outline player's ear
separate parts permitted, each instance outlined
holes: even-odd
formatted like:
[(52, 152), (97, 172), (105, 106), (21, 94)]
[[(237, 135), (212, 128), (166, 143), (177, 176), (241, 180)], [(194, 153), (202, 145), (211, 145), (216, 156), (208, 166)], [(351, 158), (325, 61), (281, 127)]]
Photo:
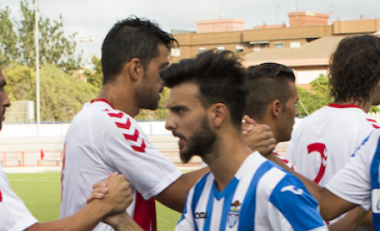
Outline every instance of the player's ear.
[(274, 118), (278, 118), (280, 115), (283, 109), (283, 106), (281, 102), (279, 102), (281, 101), (277, 99), (273, 101), (270, 106), (271, 106), (271, 113)]
[(208, 110), (209, 115), (209, 119), (210, 125), (216, 128), (220, 128), (225, 120), (228, 114), (228, 112), (227, 108), (224, 104), (220, 103), (216, 103), (211, 106), (210, 107)]
[(137, 81), (141, 78), (142, 78), (144, 71), (144, 69), (140, 59), (136, 58), (132, 58), (125, 66), (126, 71), (130, 72), (129, 73), (130, 78), (135, 81)]

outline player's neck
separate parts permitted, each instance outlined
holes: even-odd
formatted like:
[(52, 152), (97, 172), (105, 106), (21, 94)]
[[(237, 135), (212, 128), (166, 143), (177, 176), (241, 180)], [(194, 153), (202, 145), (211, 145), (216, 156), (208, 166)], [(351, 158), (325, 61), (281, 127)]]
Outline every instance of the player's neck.
[(139, 108), (136, 104), (134, 99), (133, 90), (126, 89), (127, 87), (122, 88), (119, 84), (111, 84), (113, 83), (104, 85), (100, 93), (97, 98), (101, 98), (105, 99), (110, 103), (112, 107), (116, 109), (126, 113), (132, 117), (135, 117), (139, 112)]
[(273, 134), (275, 139), (276, 145), (279, 142), (277, 130), (274, 128), (276, 128), (275, 121), (269, 117), (271, 116), (269, 115), (267, 115), (263, 118), (265, 119), (255, 119), (256, 123), (260, 125), (260, 124), (264, 124), (268, 126), (269, 126), (270, 130)]
[(216, 186), (219, 192), (223, 190), (230, 182), (234, 177), (236, 173), (239, 169), (245, 160), (252, 152), (246, 145), (243, 139), (241, 134), (234, 133), (230, 133), (223, 137), (220, 137), (218, 142), (219, 146), (215, 155), (213, 155), (217, 157), (209, 161), (207, 160), (205, 161), (210, 168), (215, 178)]

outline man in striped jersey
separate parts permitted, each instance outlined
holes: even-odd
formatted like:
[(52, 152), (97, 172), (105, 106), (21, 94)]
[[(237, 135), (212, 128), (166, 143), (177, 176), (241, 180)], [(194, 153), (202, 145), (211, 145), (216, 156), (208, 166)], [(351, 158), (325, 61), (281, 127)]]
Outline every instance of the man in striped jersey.
[(179, 137), (180, 155), (183, 162), (187, 163), (194, 154), (202, 157), (203, 161), (209, 165), (211, 172), (205, 175), (189, 192), (186, 205), (181, 219), (175, 230), (328, 230), (317, 209), (318, 204), (301, 182), (297, 178), (268, 161), (257, 152), (252, 152), (245, 143), (241, 133), (241, 119), (245, 110), (248, 93), (244, 69), (237, 58), (229, 51), (217, 51), (213, 50), (200, 54), (194, 59), (186, 59), (163, 70), (161, 74), (167, 86), (172, 88), (167, 106), (169, 110), (166, 126), (175, 136)]

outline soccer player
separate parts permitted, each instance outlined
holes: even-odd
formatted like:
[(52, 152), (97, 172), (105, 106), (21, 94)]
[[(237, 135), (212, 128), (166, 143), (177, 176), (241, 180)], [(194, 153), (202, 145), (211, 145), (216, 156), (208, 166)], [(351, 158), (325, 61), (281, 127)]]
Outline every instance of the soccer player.
[(167, 105), (169, 113), (166, 123), (166, 128), (172, 131), (173, 135), (179, 137), (180, 157), (183, 162), (188, 162), (193, 155), (199, 155), (212, 171), (204, 176), (189, 192), (186, 205), (181, 219), (177, 225), (176, 230), (311, 230), (328, 230), (317, 209), (318, 204), (301, 182), (291, 174), (279, 168), (271, 162), (262, 157), (258, 152), (252, 152), (245, 143), (241, 131), (241, 121), (247, 103), (248, 89), (245, 79), (245, 70), (232, 52), (212, 50), (198, 55), (197, 58), (181, 60), (179, 64), (173, 64), (161, 72), (166, 85), (172, 89)]
[[(290, 140), (291, 135), (295, 121), (295, 118), (299, 113), (296, 105), (298, 101), (298, 95), (295, 83), (295, 76), (292, 70), (285, 65), (274, 63), (264, 63), (259, 65), (247, 68), (247, 80), (249, 84), (249, 93), (245, 119), (248, 122), (252, 123), (265, 124), (269, 126), (271, 131), (273, 132), (276, 143), (282, 142)], [(244, 137), (248, 146), (251, 144), (251, 139), (254, 139), (255, 134), (249, 133)], [(294, 169), (294, 165), (286, 159), (276, 153), (290, 168)], [(251, 117), (254, 121), (250, 120)]]
[[(297, 90), (295, 84), (295, 77), (293, 71), (289, 68), (283, 65), (274, 63), (264, 63), (259, 65), (247, 68), (247, 74), (250, 90), (246, 112), (246, 115), (254, 119), (254, 121), (249, 121), (250, 118), (245, 117), (246, 122), (263, 124), (267, 124), (271, 129), (277, 142), (286, 141), (290, 139), (295, 116), (299, 115), (296, 105), (298, 98)], [(329, 226), (329, 230), (354, 230), (360, 225), (362, 214), (361, 209), (354, 211), (344, 219)], [(285, 158), (275, 153), (282, 161), (286, 163), (288, 167), (294, 170), (296, 167)], [(249, 147), (252, 134), (248, 133), (244, 138)]]
[(291, 140), (286, 156), (289, 160), (297, 166), (297, 171), (306, 177), (324, 187), (335, 173), (343, 167), (348, 161), (351, 155), (361, 144), (371, 131), (380, 127), (375, 121), (367, 115), (371, 105), (378, 105), (380, 102), (380, 76), (378, 59), (380, 59), (380, 38), (370, 35), (346, 37), (339, 44), (335, 52), (331, 57), (330, 74), (331, 95), (333, 99), (332, 103), (318, 110), (311, 115), (305, 118), (295, 131)]
[[(160, 29), (157, 25), (148, 20), (131, 17), (116, 23), (106, 36), (102, 48), (102, 69), (104, 78), (102, 91), (96, 100), (85, 104), (83, 108), (74, 118), (66, 135), (65, 142), (64, 161), (62, 169), (62, 197), (60, 218), (70, 216), (86, 205), (86, 197), (91, 193), (91, 186), (95, 183), (103, 180), (105, 175), (115, 171), (124, 174), (131, 183), (131, 188), (135, 199), (127, 211), (142, 228), (147, 231), (156, 229), (155, 203), (153, 198), (167, 206), (178, 211), (182, 211), (185, 205), (187, 193), (200, 177), (210, 170), (207, 168), (189, 173), (183, 174), (151, 144), (142, 130), (134, 119), (141, 109), (156, 109), (160, 98), (159, 94), (164, 86), (159, 72), (168, 65), (168, 56), (169, 50), (176, 41), (168, 34)], [(105, 224), (100, 224), (95, 230), (112, 230)]]
[[(113, 177), (104, 181), (108, 188), (108, 194), (101, 200), (97, 200), (90, 203), (75, 214), (64, 219), (45, 223), (39, 223), (33, 216), (19, 197), (15, 194), (11, 188), (7, 177), (3, 169), (0, 164), (0, 231), (20, 231), (25, 230), (29, 231), (58, 230), (76, 231), (90, 230), (96, 226), (101, 221), (105, 219), (108, 215), (112, 215), (116, 213), (122, 213), (125, 209), (132, 201), (131, 192), (129, 188), (129, 184), (122, 175), (113, 176)], [(4, 88), (6, 84), (5, 78), (0, 68), (0, 130), (1, 128), (6, 108), (10, 106), (10, 101)], [(123, 223), (130, 224), (130, 219), (127, 217)], [(117, 229), (118, 225), (113, 228)]]

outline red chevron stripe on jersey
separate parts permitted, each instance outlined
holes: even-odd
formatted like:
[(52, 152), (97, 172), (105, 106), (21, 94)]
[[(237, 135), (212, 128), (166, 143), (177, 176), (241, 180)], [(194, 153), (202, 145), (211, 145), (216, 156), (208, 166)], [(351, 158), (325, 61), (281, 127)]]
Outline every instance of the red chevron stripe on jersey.
[(111, 117), (118, 118), (122, 118), (123, 117), (123, 113), (121, 112), (117, 113), (109, 113), (107, 114)]
[(131, 145), (131, 146), (135, 151), (140, 152), (145, 152), (146, 145), (143, 139), (142, 142), (142, 143), (140, 147), (139, 146), (135, 146)]
[(120, 123), (116, 122), (117, 127), (125, 129), (129, 129), (131, 125), (131, 123), (129, 119), (127, 119), (126, 123), (122, 124), (124, 123)]
[(2, 194), (0, 190), (0, 202), (2, 202)]
[(136, 142), (139, 136), (139, 133), (137, 129), (135, 129), (134, 135), (123, 134), (125, 138), (125, 139), (130, 140)]
[[(376, 120), (367, 118), (366, 120), (372, 123), (377, 123), (377, 121)], [(380, 126), (376, 124), (372, 124), (372, 126), (376, 129), (380, 128)]]

